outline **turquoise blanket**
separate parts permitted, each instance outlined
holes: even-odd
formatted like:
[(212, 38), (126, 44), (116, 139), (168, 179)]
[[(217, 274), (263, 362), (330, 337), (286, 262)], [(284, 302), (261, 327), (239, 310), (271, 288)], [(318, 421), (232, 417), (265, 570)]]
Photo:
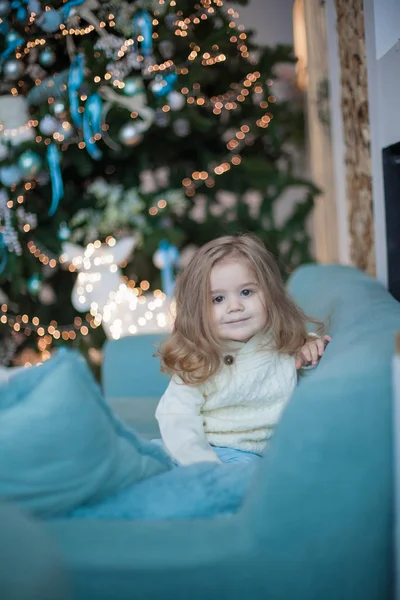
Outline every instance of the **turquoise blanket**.
[(261, 460), (252, 462), (223, 464), (213, 463), (203, 463), (177, 468), (134, 485), (96, 505), (81, 507), (68, 514), (68, 518), (93, 519), (166, 519), (207, 518), (234, 513), (238, 509), (253, 478), (254, 473)]

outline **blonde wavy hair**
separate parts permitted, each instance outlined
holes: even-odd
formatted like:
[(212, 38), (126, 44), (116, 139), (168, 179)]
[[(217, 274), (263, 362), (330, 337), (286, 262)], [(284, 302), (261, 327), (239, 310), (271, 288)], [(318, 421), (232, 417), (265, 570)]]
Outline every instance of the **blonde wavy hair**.
[(221, 365), (222, 353), (220, 342), (216, 336), (214, 327), (210, 283), (210, 273), (215, 264), (229, 258), (245, 261), (253, 271), (263, 294), (267, 315), (267, 330), (272, 333), (276, 349), (280, 354), (295, 355), (310, 337), (306, 330), (306, 322), (315, 324), (320, 334), (323, 329), (323, 323), (306, 315), (295, 303), (286, 290), (275, 258), (258, 238), (248, 234), (234, 236), (224, 236), (207, 243), (200, 248), (187, 266), (178, 277), (176, 287), (176, 317), (172, 333), (160, 347), (156, 355), (161, 358), (161, 368), (163, 372), (179, 376), (186, 384), (197, 385), (202, 383), (217, 372)]

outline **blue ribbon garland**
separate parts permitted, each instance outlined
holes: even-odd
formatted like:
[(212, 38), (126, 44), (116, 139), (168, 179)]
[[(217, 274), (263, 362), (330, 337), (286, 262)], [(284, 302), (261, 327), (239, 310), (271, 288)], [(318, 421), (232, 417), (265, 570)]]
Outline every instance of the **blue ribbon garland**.
[(1, 53), (0, 58), (0, 68), (2, 68), (2, 65), (5, 60), (15, 51), (17, 47), (24, 43), (24, 42), (23, 38), (17, 37), (15, 40), (8, 44), (8, 45), (5, 50)]
[(86, 102), (83, 123), (83, 135), (88, 154), (95, 160), (100, 160), (102, 157), (102, 153), (96, 146), (93, 136), (101, 133), (101, 125), (102, 101), (100, 97), (97, 93), (93, 93)]
[(0, 234), (0, 252), (1, 256), (0, 269), (0, 275), (4, 272), (7, 265), (8, 259), (8, 251), (6, 246), (4, 242), (4, 238), (3, 234)]
[(171, 244), (166, 240), (162, 240), (159, 245), (158, 249), (163, 261), (163, 265), (161, 269), (161, 273), (162, 287), (163, 291), (167, 296), (171, 296), (173, 293), (175, 285), (175, 281), (174, 277), (173, 268), (177, 263), (179, 257), (179, 253), (176, 247)]
[(63, 182), (60, 167), (60, 160), (58, 150), (55, 144), (50, 144), (47, 149), (47, 153), (46, 157), (50, 172), (51, 181), (52, 187), (52, 201), (51, 206), (49, 212), (49, 216), (53, 216), (57, 210), (60, 199), (63, 197), (64, 193)]
[(5, 36), (8, 32), (10, 28), (8, 22), (3, 18), (2, 22), (0, 24), (0, 34)]
[(78, 6), (84, 3), (86, 1), (84, 0), (71, 0), (65, 4), (61, 9), (60, 11), (62, 15), (64, 20), (68, 19), (70, 12), (74, 6)]
[(71, 65), (68, 80), (68, 88), (70, 105), (71, 115), (74, 123), (78, 128), (82, 127), (82, 117), (78, 110), (79, 106), (78, 97), (78, 91), (83, 82), (84, 76), (84, 57), (82, 54), (78, 54), (75, 58)]
[(21, 21), (25, 19), (27, 15), (27, 7), (29, 4), (30, 0), (13, 0), (11, 3), (11, 8), (13, 9), (17, 9), (17, 16), (16, 14), (17, 19)]
[(163, 97), (173, 90), (178, 78), (177, 73), (170, 73), (162, 78), (160, 81), (155, 80), (151, 86), (152, 91), (156, 97)]
[(135, 38), (134, 43), (134, 49), (137, 54), (138, 50), (138, 43), (137, 38), (140, 34), (143, 38), (143, 41), (141, 43), (141, 50), (144, 57), (150, 57), (152, 54), (152, 18), (148, 11), (144, 10), (140, 10), (133, 16), (132, 23), (132, 36)]

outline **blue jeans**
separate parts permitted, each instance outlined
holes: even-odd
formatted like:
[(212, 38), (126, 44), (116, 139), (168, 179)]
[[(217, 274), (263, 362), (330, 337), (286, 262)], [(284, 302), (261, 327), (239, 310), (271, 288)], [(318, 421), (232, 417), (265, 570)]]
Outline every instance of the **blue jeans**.
[(212, 447), (220, 459), (223, 463), (242, 462), (249, 462), (262, 457), (259, 455), (251, 452), (243, 451), (236, 449), (220, 447)]
[[(221, 447), (213, 447), (214, 452), (215, 451), (222, 463), (245, 462), (251, 462), (256, 459), (260, 459), (261, 456), (251, 452), (242, 451), (237, 449)], [(151, 442), (163, 447), (163, 442), (159, 439), (155, 439)], [(174, 462), (177, 466), (180, 463)]]

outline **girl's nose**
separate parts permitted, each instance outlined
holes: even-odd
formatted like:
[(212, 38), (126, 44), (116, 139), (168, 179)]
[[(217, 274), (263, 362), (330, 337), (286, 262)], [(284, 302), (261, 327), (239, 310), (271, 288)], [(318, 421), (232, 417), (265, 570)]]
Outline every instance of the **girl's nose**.
[(229, 300), (228, 307), (228, 312), (235, 312), (242, 311), (243, 309), (243, 305), (240, 299), (238, 298), (231, 298), (233, 299)]

